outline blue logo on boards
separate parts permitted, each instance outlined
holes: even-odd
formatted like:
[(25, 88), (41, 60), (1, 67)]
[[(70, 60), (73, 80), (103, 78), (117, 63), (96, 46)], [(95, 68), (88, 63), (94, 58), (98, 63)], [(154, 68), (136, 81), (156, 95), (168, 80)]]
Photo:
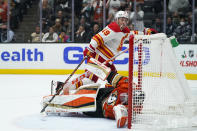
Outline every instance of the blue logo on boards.
[[(68, 64), (79, 64), (83, 58), (83, 50), (85, 50), (81, 47), (66, 47), (65, 49), (64, 47), (63, 58), (64, 62)], [(149, 63), (150, 59), (150, 51), (148, 47), (143, 47), (143, 53), (142, 53), (144, 57), (143, 58), (143, 65), (145, 65)], [(129, 59), (127, 54), (127, 57), (126, 57), (121, 60), (120, 60), (117, 58), (114, 62), (114, 64), (121, 64), (119, 65), (123, 64), (121, 65), (126, 64), (128, 64)], [(134, 60), (134, 64), (138, 64), (138, 58), (135, 57)], [(136, 53), (138, 49), (138, 47), (135, 47), (134, 50)], [(127, 48), (128, 47), (123, 47), (123, 50)], [(126, 53), (128, 54), (128, 50)]]
[[(81, 47), (67, 47), (64, 49), (63, 58), (65, 63), (70, 64), (76, 64), (80, 63), (83, 58), (83, 48)], [(77, 54), (72, 54), (75, 53), (76, 53), (77, 51)]]

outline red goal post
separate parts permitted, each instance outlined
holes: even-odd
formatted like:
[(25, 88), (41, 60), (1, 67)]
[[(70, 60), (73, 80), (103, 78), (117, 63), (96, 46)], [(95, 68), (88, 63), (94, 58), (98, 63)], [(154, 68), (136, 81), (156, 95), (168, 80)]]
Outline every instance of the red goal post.
[(193, 99), (190, 89), (178, 63), (169, 38), (168, 39), (164, 33), (160, 33), (152, 35), (131, 35), (129, 41), (129, 79), (128, 102), (128, 128), (131, 129), (143, 129), (151, 128), (149, 129), (160, 128), (171, 128), (188, 127), (192, 126), (192, 121), (190, 118), (194, 115), (195, 111), (196, 104)]

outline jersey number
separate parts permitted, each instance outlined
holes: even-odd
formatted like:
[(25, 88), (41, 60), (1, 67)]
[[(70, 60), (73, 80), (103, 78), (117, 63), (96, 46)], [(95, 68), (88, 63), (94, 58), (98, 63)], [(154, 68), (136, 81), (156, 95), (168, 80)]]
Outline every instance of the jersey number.
[(106, 29), (102, 30), (102, 33), (106, 36), (111, 33), (110, 32), (110, 31)]

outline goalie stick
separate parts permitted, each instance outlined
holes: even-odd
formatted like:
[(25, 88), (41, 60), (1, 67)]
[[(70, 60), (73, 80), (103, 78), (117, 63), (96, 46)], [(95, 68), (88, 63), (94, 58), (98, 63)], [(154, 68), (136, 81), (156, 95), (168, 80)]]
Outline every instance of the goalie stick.
[[(80, 65), (79, 63), (78, 65), (73, 71), (70, 75), (65, 81), (62, 87), (60, 88), (59, 89), (56, 93), (57, 94), (53, 95), (53, 96), (49, 101), (49, 105), (50, 103), (53, 99), (54, 99), (56, 95), (60, 95), (59, 94), (63, 88), (64, 86), (70, 79), (73, 75), (78, 69), (85, 60), (86, 58), (87, 60), (87, 56), (85, 56), (81, 62), (80, 61)], [(43, 113), (48, 106), (48, 104), (46, 104), (43, 108), (40, 113)]]

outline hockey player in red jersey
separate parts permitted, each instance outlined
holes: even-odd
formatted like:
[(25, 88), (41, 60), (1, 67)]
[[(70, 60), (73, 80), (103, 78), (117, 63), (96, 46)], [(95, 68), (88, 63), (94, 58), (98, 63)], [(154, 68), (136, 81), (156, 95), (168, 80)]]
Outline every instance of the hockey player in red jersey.
[[(129, 19), (128, 13), (125, 11), (118, 11), (115, 16), (115, 21), (111, 23), (107, 26), (100, 32), (94, 36), (92, 38), (89, 45), (84, 51), (84, 56), (88, 56), (88, 60), (87, 63), (89, 60), (89, 58), (93, 58), (97, 60), (102, 63), (107, 60), (111, 58), (120, 52), (122, 49), (123, 44), (127, 37), (127, 40), (130, 32), (130, 31), (128, 27), (127, 27)], [(88, 78), (89, 79), (81, 80), (74, 84), (66, 84), (64, 88), (64, 94), (68, 94), (68, 87), (71, 89), (75, 89), (85, 84), (83, 83), (96, 83), (98, 79), (98, 78), (96, 75), (88, 73), (86, 73), (86, 78)], [(112, 71), (117, 72), (117, 71), (113, 63), (106, 63), (106, 66), (111, 68)]]
[[(104, 29), (94, 36), (92, 38), (88, 47), (83, 51), (84, 56), (89, 56), (87, 61), (88, 63), (90, 58), (93, 58), (102, 63), (110, 59), (116, 55), (122, 50), (123, 44), (130, 37), (128, 36), (134, 34), (148, 35), (156, 33), (155, 29), (149, 28), (145, 28), (143, 32), (135, 31), (130, 31), (128, 27), (127, 26), (129, 22), (129, 17), (127, 12), (125, 11), (118, 11), (115, 16), (115, 21), (111, 23), (107, 26)], [(85, 72), (82, 77), (83, 78), (89, 78), (69, 83), (64, 86), (63, 94), (69, 94), (69, 90), (76, 89), (83, 85), (97, 82), (98, 78), (96, 75), (85, 70)], [(111, 62), (104, 64), (108, 67), (114, 72), (117, 72), (116, 68), (112, 62)], [(111, 85), (106, 84), (106, 87)]]

